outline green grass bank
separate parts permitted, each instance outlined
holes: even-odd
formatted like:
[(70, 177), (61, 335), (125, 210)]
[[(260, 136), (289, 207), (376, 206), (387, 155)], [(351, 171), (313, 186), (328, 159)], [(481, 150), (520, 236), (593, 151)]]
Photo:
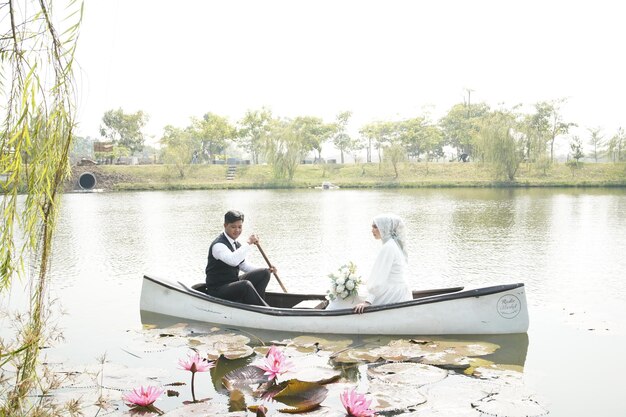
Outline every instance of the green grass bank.
[(238, 165), (232, 179), (227, 179), (228, 167), (223, 165), (191, 165), (184, 167), (184, 177), (173, 165), (108, 165), (84, 167), (74, 166), (72, 175), (66, 184), (66, 191), (79, 190), (78, 180), (83, 172), (92, 172), (97, 182), (94, 188), (107, 191), (156, 190), (232, 189), (312, 188), (328, 181), (342, 188), (409, 188), (432, 187), (626, 187), (626, 163), (586, 163), (576, 169), (561, 163), (555, 163), (545, 170), (530, 164), (521, 165), (514, 181), (496, 181), (489, 166), (477, 163), (423, 163), (404, 163), (398, 166), (397, 179), (392, 165), (374, 163), (366, 164), (339, 164), (299, 165), (291, 181), (274, 179), (270, 165)]

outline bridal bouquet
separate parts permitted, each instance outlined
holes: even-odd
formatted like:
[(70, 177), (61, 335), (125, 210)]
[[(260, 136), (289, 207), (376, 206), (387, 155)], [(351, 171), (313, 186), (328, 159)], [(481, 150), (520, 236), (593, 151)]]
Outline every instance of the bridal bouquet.
[(337, 298), (344, 299), (351, 297), (358, 294), (358, 288), (361, 282), (361, 277), (356, 275), (356, 266), (352, 261), (347, 264), (340, 267), (337, 273), (332, 273), (328, 275), (331, 280), (331, 287), (327, 292), (327, 299), (334, 300)]

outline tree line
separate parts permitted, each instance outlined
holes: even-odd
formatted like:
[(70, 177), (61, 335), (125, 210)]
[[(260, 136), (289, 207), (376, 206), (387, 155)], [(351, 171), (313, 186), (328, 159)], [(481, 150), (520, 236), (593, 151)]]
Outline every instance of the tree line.
[[(577, 167), (584, 155), (582, 138), (569, 132), (578, 124), (563, 119), (562, 109), (566, 99), (537, 102), (531, 112), (522, 112), (519, 106), (493, 109), (485, 103), (459, 103), (452, 106), (444, 116), (437, 121), (432, 121), (426, 114), (395, 121), (376, 121), (360, 126), (357, 136), (349, 133), (348, 126), (352, 113), (348, 111), (340, 112), (331, 123), (313, 115), (288, 118), (275, 117), (268, 108), (247, 111), (241, 119), (233, 124), (224, 116), (209, 112), (198, 118), (193, 117), (187, 127), (165, 126), (160, 142), (162, 162), (175, 165), (183, 178), (186, 167), (194, 163), (207, 163), (225, 157), (232, 144), (247, 153), (254, 164), (265, 162), (271, 166), (276, 179), (292, 179), (298, 165), (307, 155), (314, 154), (316, 163), (322, 161), (322, 147), (331, 142), (339, 152), (342, 164), (348, 154), (359, 162), (363, 153), (369, 163), (376, 152), (378, 162), (385, 160), (391, 163), (397, 176), (398, 163), (405, 161), (431, 161), (445, 158), (444, 147), (452, 148), (459, 159), (465, 161), (469, 159), (491, 165), (497, 178), (513, 180), (521, 162), (533, 163), (541, 169), (547, 169), (555, 160), (555, 142), (568, 138), (570, 150), (568, 157)], [(117, 153), (131, 155), (141, 150), (145, 144), (141, 130), (148, 120), (148, 115), (141, 111), (128, 115), (121, 109), (107, 111), (102, 120), (101, 135), (115, 144)], [(626, 137), (621, 127), (608, 141), (600, 128), (588, 129), (589, 157), (597, 161), (606, 157), (615, 162), (626, 160)]]

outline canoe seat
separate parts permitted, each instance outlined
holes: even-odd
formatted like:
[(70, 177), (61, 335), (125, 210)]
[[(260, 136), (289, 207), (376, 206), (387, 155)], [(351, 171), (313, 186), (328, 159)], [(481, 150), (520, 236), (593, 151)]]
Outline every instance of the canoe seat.
[(322, 309), (324, 308), (326, 303), (325, 301), (315, 300), (303, 300), (297, 304), (292, 307), (292, 308), (297, 309), (303, 308), (310, 309)]

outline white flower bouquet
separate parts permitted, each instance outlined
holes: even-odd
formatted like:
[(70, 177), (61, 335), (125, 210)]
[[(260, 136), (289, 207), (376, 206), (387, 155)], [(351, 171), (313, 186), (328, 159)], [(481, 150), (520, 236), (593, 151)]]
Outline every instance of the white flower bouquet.
[(337, 273), (332, 273), (327, 276), (331, 279), (331, 287), (327, 292), (327, 299), (334, 300), (337, 298), (344, 299), (354, 296), (358, 294), (358, 288), (361, 282), (361, 277), (356, 275), (356, 265), (352, 262), (349, 263), (340, 267)]

